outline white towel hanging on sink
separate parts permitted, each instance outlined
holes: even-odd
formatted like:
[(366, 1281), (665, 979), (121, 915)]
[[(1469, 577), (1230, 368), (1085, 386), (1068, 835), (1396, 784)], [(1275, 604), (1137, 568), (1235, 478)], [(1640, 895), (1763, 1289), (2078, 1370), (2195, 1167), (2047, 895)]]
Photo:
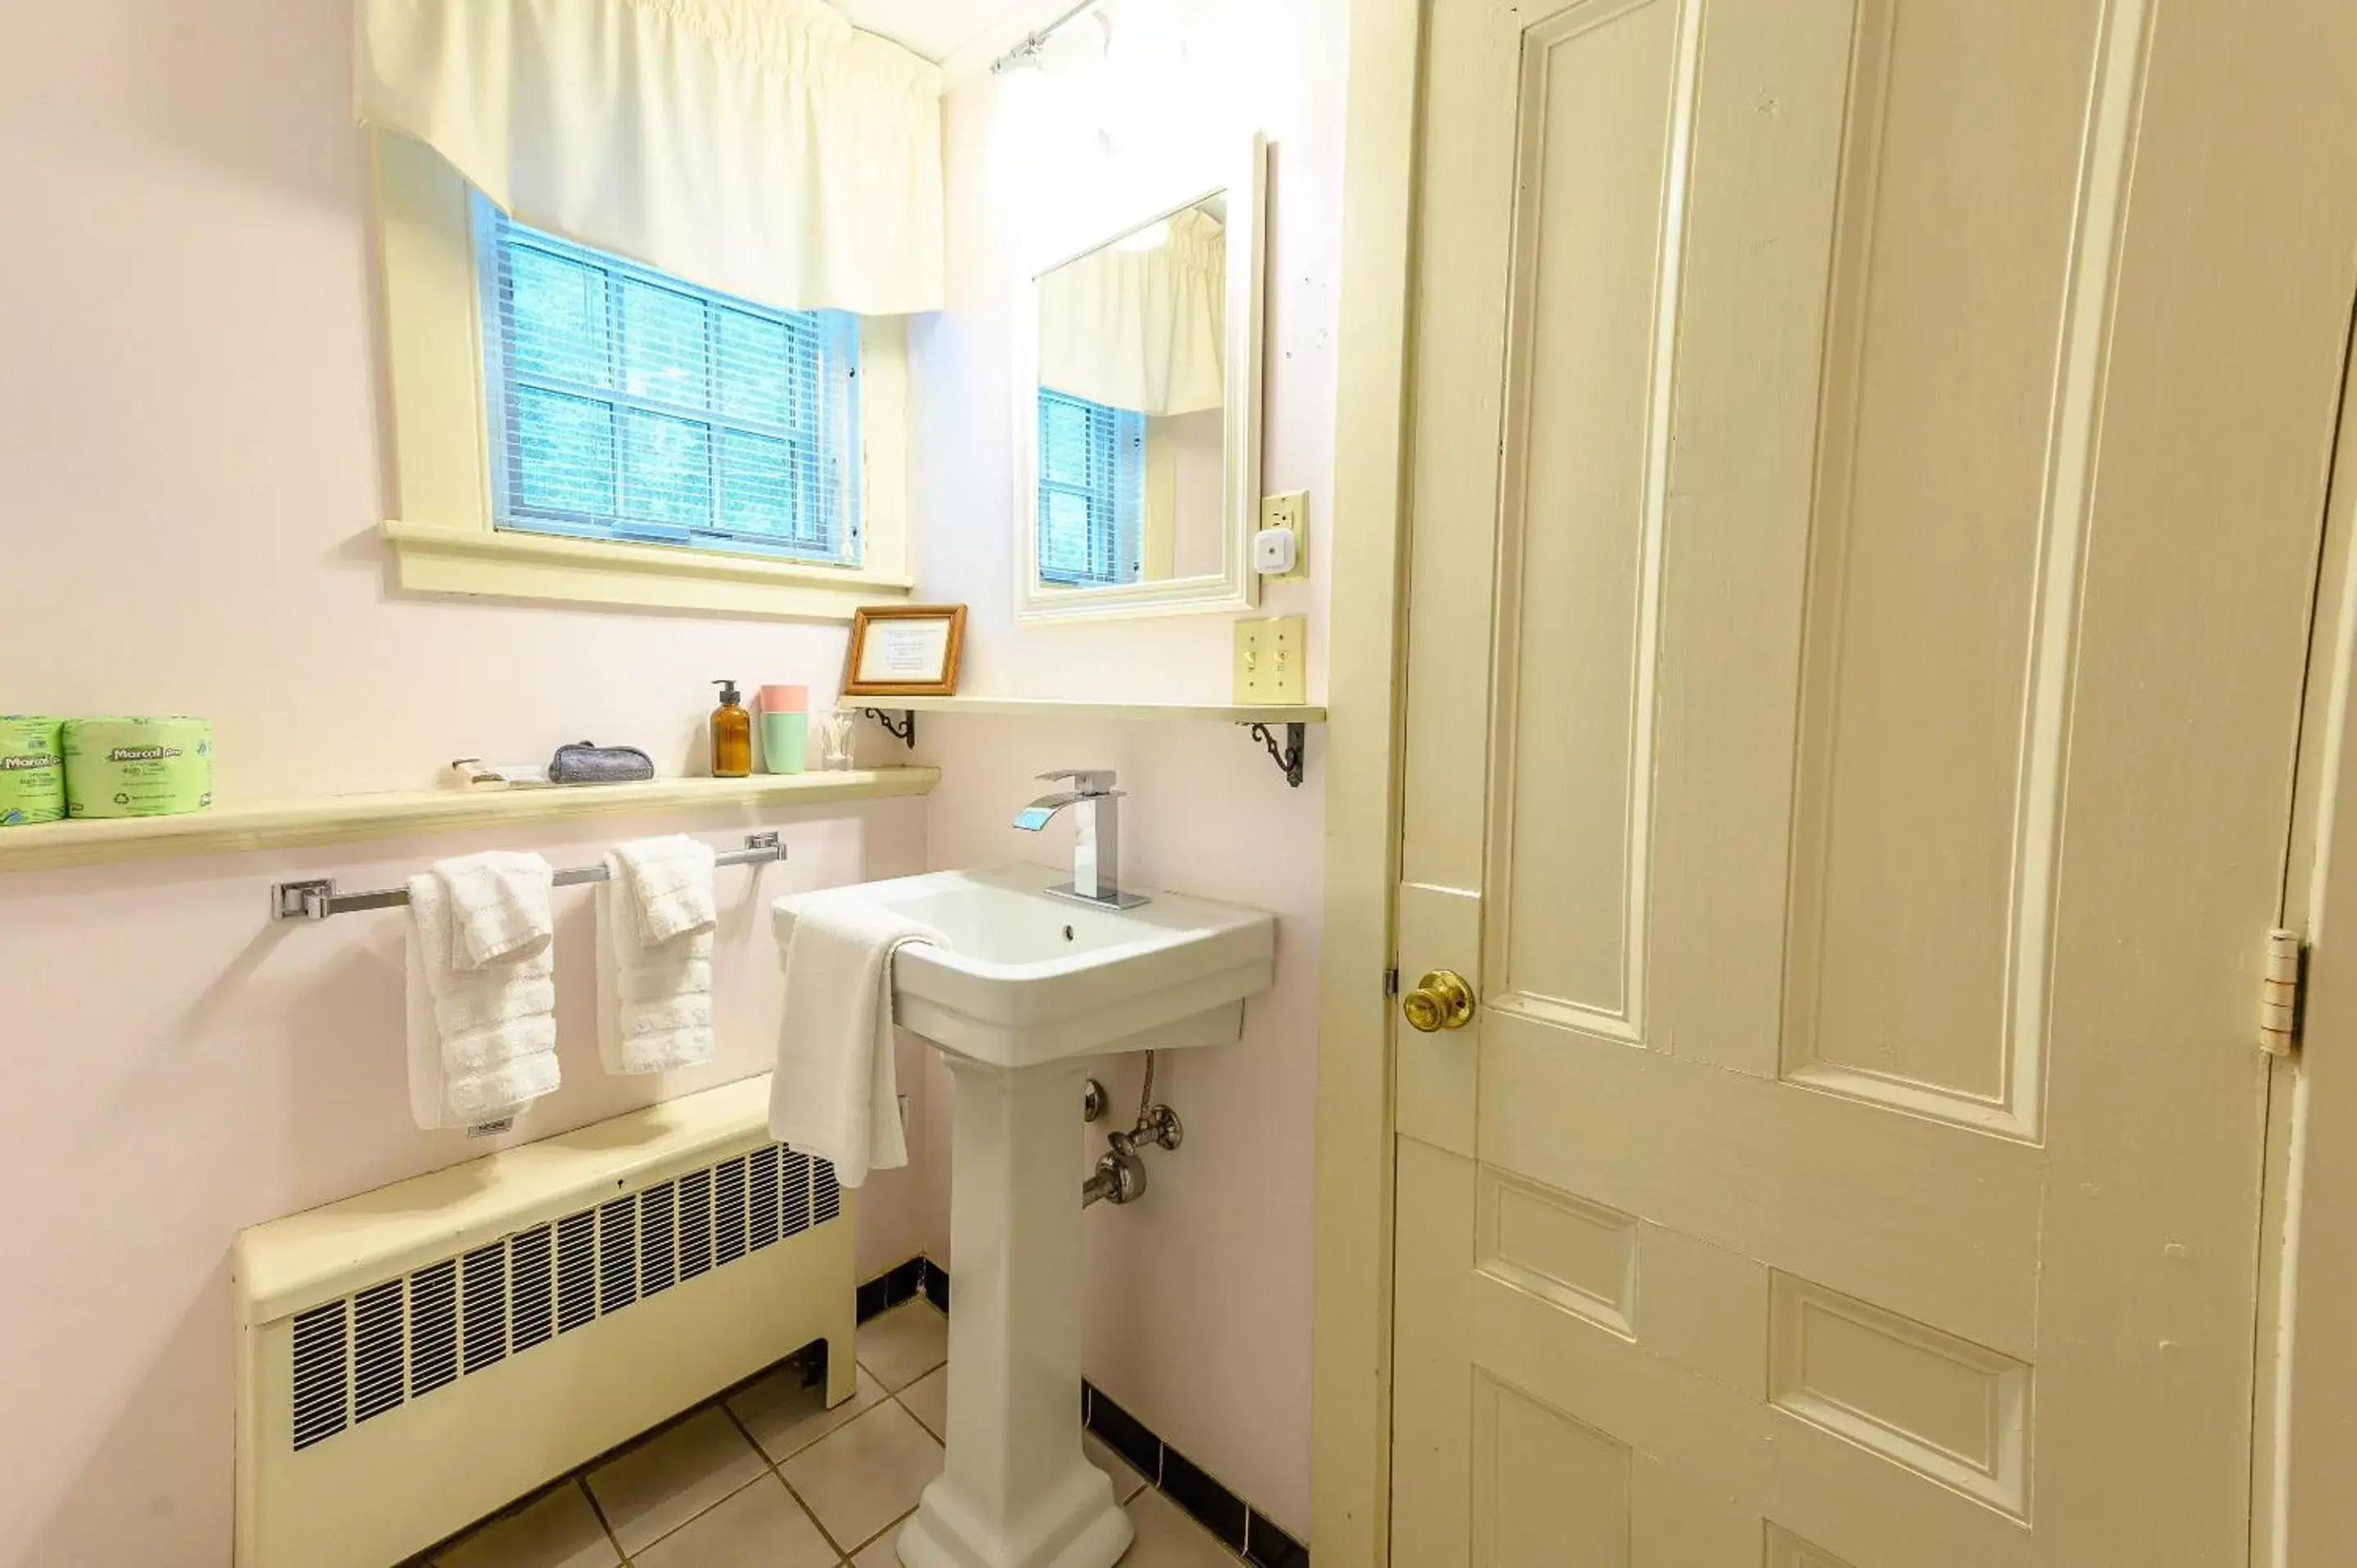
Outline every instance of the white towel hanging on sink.
[(783, 954), (785, 998), (770, 1104), (771, 1134), (802, 1152), (828, 1159), (844, 1187), (861, 1187), (870, 1170), (897, 1168), (909, 1163), (899, 1112), (891, 994), (891, 959), (903, 945), (948, 945), (935, 928), (861, 898), (818, 895), (800, 900)]

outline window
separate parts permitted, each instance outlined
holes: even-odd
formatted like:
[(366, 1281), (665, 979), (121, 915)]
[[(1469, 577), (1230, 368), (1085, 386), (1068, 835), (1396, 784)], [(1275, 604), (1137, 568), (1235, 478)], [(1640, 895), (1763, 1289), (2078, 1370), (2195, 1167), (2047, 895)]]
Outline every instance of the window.
[(1042, 581), (1064, 585), (1089, 586), (1134, 583), (1141, 577), (1145, 415), (1042, 388), (1039, 392), (1039, 475), (1038, 489), (1039, 575)]
[(495, 529), (858, 565), (862, 559), (857, 318), (839, 312), (787, 312), (729, 297), (514, 222), (478, 194), (472, 198), (479, 276), (492, 517)]
[[(907, 498), (907, 326), (903, 317), (799, 314), (750, 304), (498, 220), (433, 149), (401, 134), (371, 136), (393, 460), (392, 495), (380, 528), (393, 581), (405, 592), (847, 622), (860, 606), (905, 602), (913, 585)], [(569, 278), (577, 307), (569, 318), (526, 282), (523, 347), (515, 346), (517, 268)], [(693, 315), (700, 333), (667, 354), (660, 328)], [(508, 281), (503, 318), (499, 270), (503, 242)]]

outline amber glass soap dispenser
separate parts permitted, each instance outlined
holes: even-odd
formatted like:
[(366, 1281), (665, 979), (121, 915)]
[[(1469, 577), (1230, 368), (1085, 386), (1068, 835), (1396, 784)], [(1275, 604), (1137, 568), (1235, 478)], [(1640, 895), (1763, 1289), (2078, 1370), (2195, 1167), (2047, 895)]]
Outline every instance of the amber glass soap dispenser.
[(713, 711), (710, 720), (712, 775), (716, 778), (748, 778), (751, 768), (751, 714), (742, 705), (739, 690), (733, 681), (723, 680), (712, 682), (721, 688), (719, 706)]

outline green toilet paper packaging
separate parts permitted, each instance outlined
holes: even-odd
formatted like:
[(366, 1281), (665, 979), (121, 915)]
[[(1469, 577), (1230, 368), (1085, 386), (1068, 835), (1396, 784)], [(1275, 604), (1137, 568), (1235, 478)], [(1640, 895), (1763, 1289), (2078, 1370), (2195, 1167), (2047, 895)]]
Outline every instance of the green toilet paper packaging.
[(56, 821), (65, 816), (65, 788), (61, 749), (61, 720), (28, 715), (0, 715), (0, 828)]
[(210, 804), (210, 730), (209, 721), (191, 717), (131, 717), (67, 719), (62, 729), (68, 815), (74, 819), (154, 816), (196, 811)]

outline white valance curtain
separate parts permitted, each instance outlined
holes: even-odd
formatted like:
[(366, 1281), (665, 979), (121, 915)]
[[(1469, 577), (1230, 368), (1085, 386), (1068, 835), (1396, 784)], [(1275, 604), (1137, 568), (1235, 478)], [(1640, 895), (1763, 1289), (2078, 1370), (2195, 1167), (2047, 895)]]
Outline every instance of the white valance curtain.
[(1039, 383), (1047, 388), (1117, 408), (1167, 416), (1222, 407), (1224, 400), (1223, 349), (1226, 284), (1223, 227), (1214, 217), (1191, 208), (1168, 220), (1168, 237), (1157, 247), (1142, 250), (1103, 249), (1043, 276), (1039, 283)]
[(823, 0), (359, 0), (358, 107), (361, 121), (424, 141), (514, 218), (722, 291), (780, 307), (895, 314), (937, 309), (945, 303), (940, 70), (898, 45), (855, 28)]

